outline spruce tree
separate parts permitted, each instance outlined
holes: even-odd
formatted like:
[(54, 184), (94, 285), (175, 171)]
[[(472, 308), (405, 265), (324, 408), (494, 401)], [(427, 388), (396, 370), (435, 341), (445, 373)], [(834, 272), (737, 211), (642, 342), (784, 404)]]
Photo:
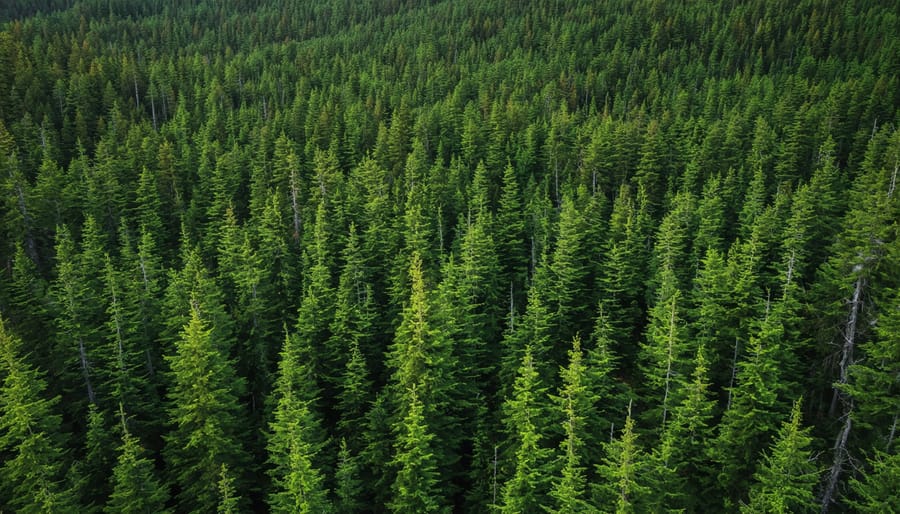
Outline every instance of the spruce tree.
[(146, 451), (137, 437), (129, 431), (123, 411), (122, 412), (122, 439), (119, 447), (117, 461), (110, 477), (112, 492), (105, 508), (106, 513), (141, 514), (166, 513), (171, 512), (165, 507), (169, 497), (168, 491), (159, 481), (156, 476), (153, 463), (146, 455)]
[(851, 488), (857, 497), (848, 499), (848, 504), (859, 512), (871, 514), (890, 512), (900, 503), (900, 453), (889, 453), (877, 451), (867, 460), (871, 469), (858, 478), (853, 477), (850, 481)]
[(244, 381), (235, 375), (227, 344), (213, 339), (215, 331), (201, 315), (205, 311), (201, 299), (194, 297), (190, 305), (190, 318), (176, 344), (175, 353), (166, 357), (170, 367), (170, 388), (168, 394), (168, 412), (172, 429), (166, 437), (165, 455), (171, 482), (177, 491), (176, 499), (180, 508), (189, 509), (212, 510), (219, 504), (218, 486), (222, 465), (228, 465), (239, 473), (246, 473), (251, 470), (243, 445), (242, 418), (244, 414), (238, 398), (244, 393)]
[(310, 350), (298, 336), (287, 334), (279, 365), (279, 371), (274, 391), (275, 406), (269, 427), (268, 446), (269, 474), (272, 479), (272, 488), (267, 500), (271, 510), (279, 512), (318, 512), (328, 508), (327, 491), (321, 469), (325, 436), (314, 410), (318, 390), (308, 360)]
[(6, 330), (6, 322), (0, 317), (0, 373), (4, 377), (0, 394), (0, 452), (4, 456), (0, 474), (0, 488), (3, 507), (18, 512), (65, 512), (79, 509), (64, 483), (64, 471), (67, 460), (65, 456), (61, 428), (61, 417), (54, 410), (59, 401), (59, 397), (46, 398), (47, 385), (42, 372), (36, 369), (27, 362), (20, 340)]
[(548, 482), (547, 466), (551, 451), (544, 446), (544, 435), (539, 431), (540, 419), (547, 414), (541, 409), (538, 400), (544, 393), (545, 389), (542, 385), (534, 363), (530, 347), (526, 347), (512, 393), (504, 405), (505, 421), (509, 432), (508, 445), (506, 452), (512, 460), (508, 464), (509, 476), (502, 488), (500, 511), (506, 513), (519, 513), (542, 512), (542, 506), (547, 504)]
[(363, 498), (364, 486), (361, 475), (361, 466), (360, 457), (351, 453), (347, 445), (346, 440), (342, 439), (339, 447), (338, 462), (335, 474), (335, 511), (349, 513), (362, 512), (365, 506)]
[(645, 386), (647, 390), (647, 403), (652, 406), (645, 415), (650, 424), (657, 424), (664, 430), (672, 406), (679, 403), (680, 397), (678, 382), (686, 374), (684, 326), (679, 315), (681, 295), (673, 269), (667, 265), (661, 272), (662, 277), (656, 304), (650, 309), (646, 340), (641, 346), (639, 354), (639, 365), (643, 373)]
[(602, 464), (598, 465), (597, 470), (599, 481), (594, 484), (594, 497), (596, 505), (603, 505), (618, 514), (641, 512), (645, 510), (651, 498), (651, 490), (646, 483), (649, 470), (649, 460), (638, 443), (632, 416), (629, 412), (619, 438), (605, 444), (606, 454)]
[(406, 414), (400, 425), (400, 432), (395, 444), (395, 455), (391, 463), (398, 469), (392, 487), (393, 497), (388, 505), (392, 512), (407, 514), (427, 512), (449, 512), (439, 484), (440, 477), (438, 463), (432, 441), (436, 437), (429, 431), (424, 415), (424, 407), (418, 395), (414, 384), (406, 396), (410, 401), (404, 410)]
[(591, 512), (585, 496), (587, 491), (585, 443), (584, 439), (595, 419), (592, 419), (597, 400), (590, 388), (591, 383), (586, 374), (586, 369), (579, 337), (574, 337), (572, 348), (569, 352), (569, 365), (561, 370), (562, 386), (559, 396), (554, 398), (554, 403), (562, 417), (563, 439), (557, 454), (557, 469), (554, 474), (550, 495), (553, 499), (553, 512)]
[(812, 461), (812, 453), (809, 447), (813, 440), (808, 434), (810, 429), (801, 427), (800, 399), (794, 403), (789, 420), (783, 423), (773, 443), (754, 476), (754, 483), (751, 487), (749, 504), (741, 506), (741, 512), (767, 513), (813, 512), (817, 506), (812, 492), (818, 481), (818, 468)]

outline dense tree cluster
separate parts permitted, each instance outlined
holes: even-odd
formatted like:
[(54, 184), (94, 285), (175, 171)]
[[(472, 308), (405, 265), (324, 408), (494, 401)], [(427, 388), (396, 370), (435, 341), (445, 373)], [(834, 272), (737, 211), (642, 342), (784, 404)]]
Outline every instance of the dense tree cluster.
[(5, 1), (0, 17), (0, 510), (14, 512), (735, 512), (890, 511), (900, 505), (900, 453), (896, 442), (900, 402), (900, 5), (895, 1), (602, 2), (182, 0)]

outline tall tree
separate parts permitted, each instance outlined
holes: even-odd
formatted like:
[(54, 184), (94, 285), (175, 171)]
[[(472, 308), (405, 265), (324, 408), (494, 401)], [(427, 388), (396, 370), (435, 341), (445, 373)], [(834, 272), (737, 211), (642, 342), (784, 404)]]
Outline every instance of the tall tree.
[(327, 491), (322, 473), (318, 467), (322, 461), (325, 436), (314, 409), (318, 393), (308, 359), (312, 348), (296, 335), (287, 334), (281, 356), (279, 371), (274, 392), (276, 403), (269, 427), (268, 450), (272, 488), (267, 500), (271, 510), (279, 512), (319, 512), (328, 508)]
[(400, 433), (395, 444), (395, 456), (392, 462), (397, 469), (397, 474), (392, 486), (393, 496), (388, 506), (393, 512), (410, 514), (424, 512), (450, 512), (439, 485), (440, 477), (438, 463), (432, 443), (435, 436), (429, 431), (424, 415), (424, 407), (417, 394), (414, 384), (406, 397), (411, 402), (404, 410), (406, 414), (400, 426)]
[(770, 452), (763, 457), (762, 462), (754, 476), (754, 483), (751, 487), (749, 504), (741, 505), (741, 512), (766, 513), (811, 512), (817, 507), (812, 490), (818, 482), (818, 471), (809, 448), (813, 440), (808, 434), (810, 429), (801, 427), (800, 399), (794, 403), (789, 419), (783, 423), (771, 446)]
[(77, 506), (66, 486), (64, 479), (66, 460), (61, 429), (61, 416), (53, 411), (60, 397), (48, 398), (46, 392), (47, 385), (42, 372), (36, 369), (28, 363), (20, 340), (6, 330), (6, 322), (0, 317), (0, 372), (4, 378), (0, 395), (0, 451), (4, 455), (3, 464), (0, 468), (0, 488), (3, 507), (22, 512), (47, 512), (77, 510)]
[(590, 388), (591, 382), (586, 375), (586, 366), (584, 362), (580, 339), (576, 336), (573, 340), (573, 346), (569, 353), (569, 365), (561, 370), (563, 384), (558, 397), (554, 398), (557, 408), (562, 415), (563, 439), (557, 454), (558, 470), (554, 473), (553, 484), (549, 495), (553, 498), (554, 512), (590, 512), (586, 498), (587, 482), (585, 473), (587, 461), (584, 451), (585, 439), (589, 420), (594, 410), (597, 400)]
[(535, 367), (530, 347), (526, 347), (512, 393), (504, 405), (505, 419), (509, 435), (507, 452), (513, 460), (509, 464), (509, 476), (502, 488), (500, 511), (507, 513), (541, 512), (543, 505), (547, 504), (547, 494), (549, 490), (547, 467), (551, 449), (544, 447), (544, 437), (538, 428), (540, 418), (546, 414), (541, 408), (537, 399), (543, 395), (546, 389), (541, 383), (539, 375)]
[(118, 513), (139, 514), (162, 513), (171, 512), (165, 507), (169, 497), (168, 490), (157, 480), (153, 462), (146, 456), (146, 452), (138, 438), (129, 431), (123, 409), (121, 413), (122, 423), (122, 439), (118, 451), (117, 463), (113, 469), (111, 479), (112, 492), (104, 510), (109, 514)]
[(227, 465), (246, 474), (251, 470), (242, 442), (242, 426), (243, 409), (238, 400), (244, 391), (244, 380), (236, 376), (229, 354), (231, 349), (226, 341), (214, 341), (214, 330), (202, 316), (204, 311), (202, 299), (194, 297), (190, 305), (190, 317), (175, 347), (175, 353), (166, 357), (171, 370), (168, 409), (172, 429), (166, 437), (165, 455), (172, 485), (177, 489), (176, 499), (181, 508), (190, 509), (213, 510), (218, 505), (219, 497), (218, 485), (222, 466)]
[(629, 412), (619, 438), (613, 440), (606, 445), (606, 455), (602, 464), (596, 469), (601, 480), (594, 485), (595, 502), (599, 505), (607, 505), (616, 513), (642, 512), (650, 499), (651, 490), (645, 483), (649, 462), (646, 455), (638, 443), (634, 427), (634, 420)]

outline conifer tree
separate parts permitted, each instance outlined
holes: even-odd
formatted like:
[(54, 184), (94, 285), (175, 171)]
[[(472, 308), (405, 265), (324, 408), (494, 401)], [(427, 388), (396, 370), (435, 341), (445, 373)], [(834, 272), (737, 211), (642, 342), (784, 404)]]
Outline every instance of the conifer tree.
[(603, 505), (617, 513), (644, 512), (650, 499), (651, 490), (645, 483), (649, 463), (646, 455), (637, 442), (637, 435), (634, 429), (634, 420), (629, 412), (619, 438), (606, 444), (606, 457), (596, 470), (600, 479), (594, 486), (595, 504)]
[(713, 424), (713, 415), (716, 404), (712, 394), (705, 349), (701, 346), (697, 350), (691, 375), (678, 383), (683, 390), (681, 403), (672, 406), (671, 420), (663, 429), (660, 441), (654, 453), (655, 465), (660, 472), (656, 474), (655, 494), (666, 499), (667, 508), (683, 507), (688, 511), (697, 511), (709, 506), (707, 500), (716, 478), (715, 469), (709, 457), (709, 442), (712, 438)]
[(513, 459), (509, 464), (509, 476), (502, 488), (500, 512), (512, 513), (541, 512), (541, 506), (547, 504), (548, 483), (547, 466), (551, 451), (544, 446), (544, 437), (538, 428), (541, 417), (545, 415), (537, 399), (544, 394), (545, 389), (542, 385), (534, 363), (530, 347), (526, 347), (514, 388), (504, 407), (506, 423), (509, 434), (507, 453)]
[[(401, 321), (387, 356), (387, 363), (392, 372), (388, 386), (394, 405), (395, 420), (404, 420), (410, 414), (405, 410), (415, 403), (408, 396), (413, 389), (423, 409), (422, 414), (425, 425), (430, 432), (443, 434), (442, 438), (433, 443), (434, 458), (442, 474), (442, 487), (449, 485), (449, 476), (454, 472), (459, 456), (458, 452), (461, 439), (464, 435), (459, 428), (459, 402), (463, 399), (459, 390), (461, 385), (457, 377), (458, 361), (454, 353), (452, 341), (437, 329), (430, 297), (424, 281), (421, 260), (417, 254), (413, 254), (409, 274), (411, 289), (408, 302), (401, 315)], [(402, 437), (402, 431), (395, 436)]]
[(158, 480), (155, 475), (153, 462), (145, 456), (146, 452), (138, 438), (129, 432), (123, 411), (121, 411), (122, 421), (122, 440), (118, 450), (117, 462), (112, 471), (111, 482), (112, 492), (106, 505), (105, 511), (110, 514), (116, 513), (137, 514), (166, 513), (170, 511), (164, 507), (169, 497), (168, 491)]
[(78, 478), (77, 486), (81, 503), (85, 512), (100, 512), (111, 494), (109, 475), (115, 460), (113, 438), (106, 423), (106, 417), (103, 411), (95, 404), (90, 404), (87, 415), (83, 454), (79, 456), (71, 471), (71, 475)]
[(512, 291), (513, 312), (522, 310), (525, 299), (524, 285), (528, 267), (528, 261), (525, 242), (525, 224), (520, 190), (517, 177), (513, 167), (509, 162), (504, 170), (502, 181), (502, 188), (496, 218), (496, 232), (495, 239), (498, 250), (498, 256), (505, 280), (501, 284), (505, 289), (508, 285)]
[(319, 467), (325, 462), (323, 452), (326, 437), (314, 410), (318, 392), (309, 362), (309, 355), (312, 350), (298, 335), (287, 334), (281, 355), (278, 377), (274, 388), (275, 402), (267, 446), (272, 482), (272, 490), (268, 498), (268, 504), (273, 511), (284, 512), (316, 512), (327, 508), (327, 490)]
[(818, 481), (818, 472), (813, 461), (809, 446), (813, 439), (808, 435), (809, 430), (801, 427), (801, 401), (797, 400), (794, 404), (788, 421), (784, 422), (773, 442), (769, 453), (764, 456), (762, 462), (754, 476), (754, 483), (750, 490), (750, 503), (741, 507), (742, 512), (765, 513), (813, 512), (816, 507), (813, 490)]
[(874, 455), (867, 461), (871, 469), (859, 478), (850, 478), (850, 485), (857, 498), (848, 499), (848, 504), (859, 512), (870, 514), (889, 512), (900, 503), (900, 460), (900, 454), (876, 451)]
[(557, 337), (562, 340), (569, 340), (580, 332), (587, 332), (590, 326), (585, 326), (584, 321), (590, 320), (587, 311), (594, 303), (594, 298), (587, 293), (593, 288), (589, 282), (588, 250), (584, 241), (586, 228), (580, 207), (570, 195), (565, 195), (562, 200), (556, 245), (552, 254), (549, 268), (552, 286), (551, 294), (556, 312), (555, 317)]
[(306, 357), (312, 373), (326, 398), (332, 398), (335, 393), (331, 388), (336, 383), (336, 378), (343, 370), (327, 344), (331, 336), (330, 327), (333, 318), (335, 298), (332, 282), (331, 269), (329, 264), (333, 257), (328, 252), (325, 203), (320, 203), (317, 211), (315, 227), (314, 244), (308, 256), (311, 260), (304, 290), (298, 310), (296, 334), (311, 351)]
[(674, 271), (668, 266), (661, 271), (662, 279), (656, 304), (650, 309), (646, 340), (639, 351), (640, 363), (648, 393), (648, 403), (655, 406), (648, 411), (648, 421), (652, 416), (652, 423), (657, 423), (664, 430), (671, 407), (679, 403), (680, 395), (677, 385), (680, 378), (686, 374), (686, 370), (683, 328), (679, 314), (681, 294), (677, 286)]
[(760, 323), (756, 334), (752, 335), (748, 344), (746, 358), (739, 362), (735, 379), (736, 384), (730, 391), (730, 403), (719, 424), (719, 432), (714, 445), (715, 451), (714, 458), (721, 466), (718, 480), (726, 508), (733, 508), (747, 490), (757, 457), (768, 440), (776, 431), (778, 418), (786, 412), (783, 400), (784, 391), (787, 386), (779, 364), (781, 353), (786, 351), (782, 341), (783, 331), (781, 304), (777, 304), (769, 315)]
[(429, 431), (424, 415), (424, 408), (414, 385), (406, 396), (410, 403), (403, 409), (406, 413), (401, 425), (401, 430), (395, 445), (395, 455), (392, 463), (398, 470), (392, 486), (393, 497), (388, 505), (392, 512), (410, 514), (425, 512), (449, 512), (442, 495), (439, 483), (440, 478), (435, 450), (432, 444), (435, 435)]
[[(339, 374), (333, 377), (327, 377), (339, 396), (343, 396), (349, 401), (341, 411), (343, 420), (348, 428), (356, 423), (364, 413), (364, 407), (372, 398), (369, 387), (362, 385), (370, 379), (368, 366), (371, 357), (379, 354), (379, 348), (374, 347), (374, 336), (376, 315), (372, 288), (368, 282), (368, 268), (365, 263), (355, 225), (351, 223), (347, 240), (347, 245), (342, 254), (344, 263), (335, 293), (334, 315), (330, 325), (331, 335), (327, 344), (329, 367)], [(353, 396), (352, 401), (347, 395)]]
[[(64, 226), (57, 229), (57, 278), (51, 289), (56, 311), (55, 319), (57, 352), (64, 361), (58, 368), (66, 370), (61, 372), (62, 379), (73, 396), (67, 399), (67, 410), (71, 410), (75, 417), (89, 403), (95, 403), (97, 396), (97, 377), (92, 367), (96, 366), (97, 332), (102, 323), (98, 317), (97, 308), (103, 305), (93, 294), (90, 281), (83, 279), (84, 269), (77, 253), (71, 232)], [(84, 395), (74, 392), (84, 390)]]
[(361, 463), (358, 455), (351, 454), (345, 439), (342, 439), (339, 447), (338, 462), (335, 474), (335, 492), (336, 498), (335, 511), (348, 513), (361, 512), (365, 509), (363, 500), (364, 486), (360, 474)]
[[(535, 361), (534, 364), (543, 381), (549, 382), (556, 369), (547, 362), (553, 343), (551, 339), (553, 316), (542, 293), (544, 293), (538, 285), (533, 285), (528, 291), (528, 303), (525, 313), (519, 321), (508, 330), (502, 342), (503, 348), (500, 377), (501, 381), (501, 391), (505, 397), (510, 397), (523, 358), (527, 348), (531, 352)], [(547, 271), (542, 267), (539, 271), (537, 278)]]
[(168, 412), (173, 427), (166, 438), (165, 454), (172, 484), (176, 486), (178, 506), (189, 509), (213, 510), (219, 501), (218, 485), (222, 465), (230, 465), (238, 473), (250, 471), (242, 440), (242, 409), (238, 400), (244, 391), (244, 381), (235, 375), (232, 362), (228, 355), (230, 348), (224, 342), (212, 340), (216, 332), (201, 315), (205, 311), (201, 299), (194, 297), (190, 305), (190, 319), (184, 327), (180, 340), (176, 344), (175, 353), (167, 357), (171, 372), (171, 384), (168, 395)]
[(223, 463), (220, 468), (219, 477), (217, 484), (218, 500), (216, 511), (219, 514), (237, 514), (240, 510), (239, 506), (241, 499), (237, 492), (234, 482), (235, 480), (227, 465)]
[(42, 373), (27, 362), (20, 340), (6, 330), (6, 322), (0, 318), (0, 375), (3, 379), (0, 395), (0, 452), (4, 457), (0, 473), (0, 487), (2, 503), (5, 508), (21, 512), (48, 512), (77, 510), (77, 506), (64, 484), (65, 454), (63, 448), (60, 415), (53, 411), (60, 397), (46, 398), (47, 385)]
[(591, 383), (586, 374), (586, 368), (583, 358), (580, 339), (575, 336), (572, 348), (569, 352), (569, 365), (561, 371), (563, 385), (559, 396), (554, 398), (556, 405), (562, 415), (563, 438), (557, 457), (557, 466), (550, 495), (553, 499), (554, 512), (590, 512), (585, 496), (587, 487), (586, 474), (586, 455), (584, 454), (585, 438), (595, 420), (592, 416), (597, 400), (590, 388)]
[(629, 343), (635, 342), (640, 329), (640, 322), (644, 292), (644, 287), (641, 278), (646, 270), (646, 247), (648, 216), (644, 202), (640, 200), (636, 201), (631, 191), (624, 184), (615, 199), (609, 225), (609, 234), (603, 260), (603, 275), (600, 285), (603, 300), (609, 310), (610, 320), (617, 332), (623, 336), (616, 340), (620, 347), (615, 349), (627, 360), (631, 360), (634, 353)]

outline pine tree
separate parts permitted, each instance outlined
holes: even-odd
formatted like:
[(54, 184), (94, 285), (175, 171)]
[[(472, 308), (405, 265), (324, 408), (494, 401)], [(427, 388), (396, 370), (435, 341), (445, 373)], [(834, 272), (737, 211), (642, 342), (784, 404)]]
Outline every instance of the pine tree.
[(606, 456), (602, 464), (597, 467), (597, 472), (601, 480), (594, 485), (595, 504), (606, 506), (617, 513), (628, 513), (644, 511), (650, 499), (651, 490), (645, 483), (649, 462), (646, 455), (637, 442), (637, 435), (634, 430), (634, 420), (629, 412), (619, 438), (606, 444)]
[(781, 305), (779, 302), (760, 324), (756, 334), (752, 335), (748, 343), (746, 358), (737, 364), (736, 384), (730, 391), (730, 403), (719, 424), (719, 433), (714, 445), (715, 450), (712, 456), (722, 467), (718, 478), (720, 489), (726, 508), (733, 508), (748, 489), (750, 477), (755, 469), (756, 458), (777, 428), (777, 420), (786, 410), (783, 400), (784, 391), (788, 386), (781, 369), (782, 354), (787, 352), (782, 340), (783, 332)]
[(680, 381), (679, 387), (683, 389), (681, 402), (672, 407), (671, 421), (664, 427), (659, 444), (654, 453), (657, 467), (663, 474), (657, 473), (656, 495), (666, 500), (667, 507), (682, 507), (691, 512), (699, 511), (708, 506), (707, 498), (713, 489), (716, 477), (714, 467), (708, 456), (708, 447), (713, 431), (713, 414), (717, 403), (711, 397), (712, 393), (705, 350), (701, 345), (697, 350), (691, 375)]
[(800, 423), (801, 413), (800, 408), (801, 400), (794, 402), (789, 420), (783, 423), (771, 447), (770, 452), (764, 456), (762, 464), (754, 475), (754, 483), (750, 490), (750, 504), (741, 506), (741, 512), (766, 513), (811, 512), (817, 507), (813, 494), (813, 489), (818, 482), (818, 471), (812, 460), (812, 455), (809, 447), (812, 442), (808, 429), (802, 428)]
[(652, 416), (652, 423), (658, 422), (660, 427), (664, 429), (672, 405), (679, 403), (680, 395), (677, 385), (680, 377), (686, 375), (685, 348), (683, 325), (679, 314), (681, 294), (677, 286), (674, 272), (669, 266), (661, 271), (662, 279), (656, 304), (650, 309), (646, 340), (639, 351), (640, 364), (647, 390), (647, 403), (655, 406), (647, 412), (649, 421)]
[(504, 276), (504, 280), (501, 285), (505, 288), (508, 284), (512, 291), (513, 312), (523, 309), (521, 305), (525, 301), (524, 290), (525, 278), (527, 274), (528, 264), (525, 241), (525, 223), (519, 186), (516, 174), (511, 164), (507, 164), (503, 174), (501, 195), (499, 201), (495, 225), (496, 229), (495, 239), (498, 250), (498, 256)]
[(435, 436), (428, 429), (424, 415), (424, 407), (418, 396), (415, 385), (413, 385), (407, 396), (410, 402), (404, 410), (406, 414), (400, 426), (400, 433), (395, 444), (395, 455), (391, 464), (397, 468), (397, 474), (392, 486), (393, 497), (388, 505), (392, 512), (412, 514), (426, 512), (450, 512), (442, 497), (439, 481), (438, 461), (432, 442)]
[(584, 238), (586, 230), (580, 207), (570, 195), (563, 196), (558, 227), (558, 236), (549, 266), (552, 288), (551, 294), (556, 312), (555, 316), (557, 337), (562, 340), (569, 340), (580, 332), (586, 332), (590, 328), (583, 323), (589, 319), (586, 311), (593, 305), (595, 300), (589, 293), (593, 288), (588, 280), (590, 276), (588, 265), (589, 257)]
[(646, 269), (648, 215), (642, 194), (637, 202), (628, 188), (623, 186), (615, 200), (609, 224), (609, 233), (603, 259), (604, 264), (600, 288), (604, 302), (609, 311), (610, 321), (616, 330), (623, 337), (615, 339), (619, 346), (616, 350), (622, 357), (625, 362), (631, 361), (634, 353), (631, 342), (636, 342), (641, 328), (641, 315), (644, 299), (644, 284), (642, 280)]
[(859, 478), (851, 478), (850, 485), (857, 498), (847, 500), (848, 504), (859, 512), (871, 514), (890, 512), (900, 503), (900, 453), (887, 453), (878, 451), (867, 461), (872, 469)]
[(550, 450), (543, 446), (543, 434), (539, 432), (538, 427), (540, 420), (546, 413), (541, 410), (537, 399), (544, 394), (545, 389), (542, 385), (534, 363), (530, 347), (526, 347), (512, 394), (504, 404), (505, 420), (509, 434), (509, 446), (506, 451), (514, 459), (509, 464), (511, 472), (502, 489), (500, 511), (506, 513), (518, 513), (541, 512), (541, 506), (547, 503), (546, 496), (548, 488), (547, 462), (550, 456)]
[[(57, 230), (57, 278), (51, 289), (56, 309), (55, 314), (57, 354), (66, 362), (57, 368), (67, 370), (62, 372), (62, 379), (73, 396), (67, 399), (68, 409), (76, 416), (85, 409), (87, 404), (96, 402), (97, 396), (96, 383), (97, 377), (93, 368), (97, 363), (95, 356), (99, 345), (97, 332), (102, 323), (98, 310), (102, 311), (103, 303), (98, 300), (92, 287), (95, 281), (84, 279), (85, 267), (77, 253), (69, 230), (61, 226)], [(74, 393), (78, 390), (83, 390), (85, 395)], [(96, 266), (94, 270), (103, 268)]]
[(267, 448), (270, 467), (269, 474), (272, 479), (272, 489), (267, 500), (271, 509), (281, 512), (289, 512), (298, 509), (317, 511), (327, 507), (327, 491), (320, 467), (329, 461), (323, 450), (326, 444), (326, 435), (317, 416), (315, 403), (319, 395), (312, 369), (309, 362), (309, 354), (314, 350), (297, 335), (286, 334), (274, 390), (275, 405), (270, 424)]
[[(427, 431), (444, 436), (433, 443), (434, 458), (442, 475), (441, 487), (449, 486), (449, 478), (455, 470), (459, 457), (460, 442), (464, 436), (459, 426), (460, 421), (458, 411), (461, 399), (458, 361), (454, 353), (452, 341), (439, 330), (435, 321), (431, 297), (424, 281), (421, 258), (413, 253), (409, 274), (411, 289), (408, 302), (401, 315), (400, 326), (396, 329), (395, 339), (387, 355), (387, 364), (392, 373), (387, 387), (392, 399), (396, 424), (410, 415), (406, 410), (414, 403), (408, 396), (414, 387), (417, 399), (422, 405), (422, 414)], [(397, 438), (402, 437), (401, 433), (394, 434)]]
[(236, 514), (241, 510), (239, 506), (241, 499), (234, 484), (235, 479), (233, 475), (229, 470), (227, 464), (222, 463), (218, 477), (219, 477), (217, 484), (218, 502), (216, 508), (217, 514)]
[(109, 474), (115, 460), (114, 447), (114, 440), (106, 424), (106, 417), (103, 411), (98, 408), (96, 404), (90, 404), (87, 415), (87, 427), (83, 438), (84, 442), (83, 454), (79, 456), (70, 473), (78, 479), (77, 485), (81, 503), (85, 512), (95, 513), (100, 511), (107, 502), (111, 493), (111, 484)]
[(184, 327), (180, 340), (176, 344), (175, 353), (167, 357), (171, 372), (168, 400), (169, 417), (173, 427), (166, 438), (165, 455), (172, 483), (177, 489), (177, 501), (181, 508), (212, 510), (219, 502), (218, 485), (222, 466), (229, 465), (235, 469), (249, 472), (248, 461), (242, 443), (242, 409), (238, 400), (245, 388), (243, 380), (236, 376), (228, 354), (229, 348), (220, 341), (213, 340), (215, 331), (201, 315), (205, 311), (201, 299), (195, 297), (190, 306), (190, 319)]
[(363, 501), (364, 487), (360, 474), (361, 470), (361, 464), (359, 456), (350, 453), (346, 441), (342, 438), (339, 450), (337, 468), (335, 474), (336, 485), (335, 490), (336, 499), (334, 511), (346, 513), (362, 512), (365, 505)]
[(57, 512), (78, 510), (75, 503), (63, 481), (66, 460), (62, 442), (61, 417), (53, 411), (60, 397), (46, 398), (47, 385), (42, 372), (32, 367), (22, 352), (22, 342), (7, 330), (5, 321), (0, 318), (0, 374), (4, 377), (0, 394), (0, 452), (4, 457), (0, 473), (0, 496), (4, 507), (19, 512)]
[(563, 439), (557, 457), (559, 471), (554, 474), (553, 484), (549, 495), (554, 499), (552, 512), (591, 512), (585, 497), (587, 486), (584, 448), (585, 444), (584, 439), (588, 432), (588, 421), (594, 422), (592, 414), (597, 400), (590, 388), (591, 383), (588, 379), (579, 337), (574, 337), (573, 347), (569, 352), (569, 366), (561, 370), (563, 386), (558, 397), (554, 398), (557, 408), (563, 416)]
[(112, 492), (105, 508), (106, 513), (141, 514), (166, 513), (170, 511), (164, 507), (169, 497), (168, 491), (158, 480), (155, 475), (153, 462), (145, 456), (146, 451), (142, 446), (138, 438), (129, 432), (123, 410), (122, 413), (122, 440), (118, 450), (117, 463), (113, 469), (111, 479)]

